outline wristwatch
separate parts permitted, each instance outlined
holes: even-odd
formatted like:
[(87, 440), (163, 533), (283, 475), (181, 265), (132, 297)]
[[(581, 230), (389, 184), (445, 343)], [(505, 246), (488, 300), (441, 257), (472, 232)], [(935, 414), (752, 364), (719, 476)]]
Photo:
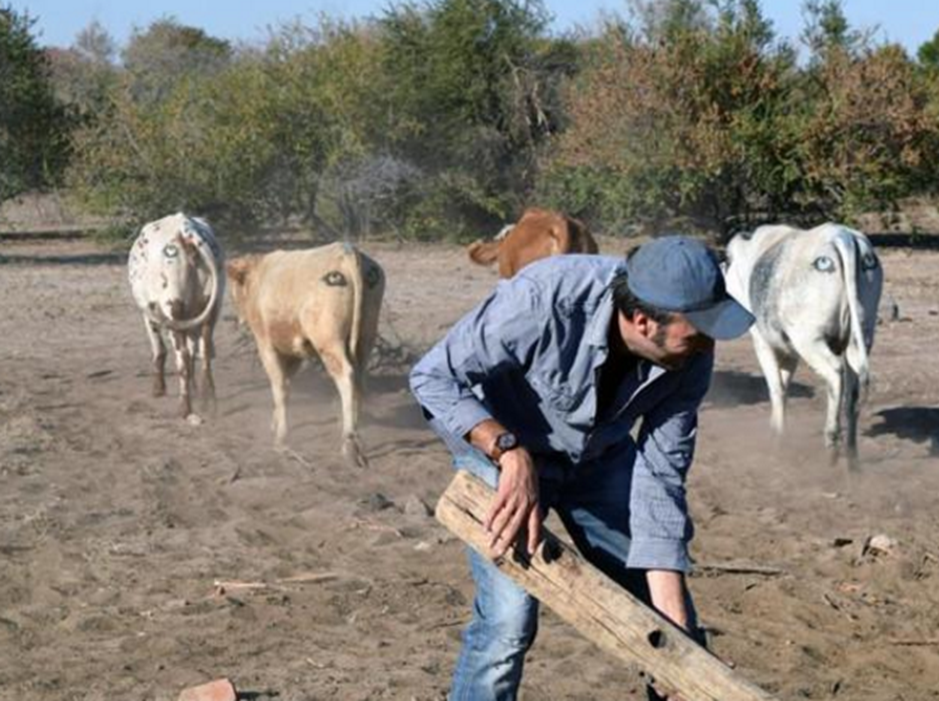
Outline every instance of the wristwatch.
[(517, 437), (513, 432), (505, 431), (497, 436), (490, 452), (490, 457), (494, 462), (498, 463), (504, 453), (519, 447), (519, 442)]

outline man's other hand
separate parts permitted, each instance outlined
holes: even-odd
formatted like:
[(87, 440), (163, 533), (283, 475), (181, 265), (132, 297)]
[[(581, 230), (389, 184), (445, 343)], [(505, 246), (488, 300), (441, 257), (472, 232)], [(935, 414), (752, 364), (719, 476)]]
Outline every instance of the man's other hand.
[(500, 461), (501, 474), (495, 499), (485, 519), (484, 526), (491, 536), (490, 549), (494, 558), (502, 557), (518, 536), (523, 527), (527, 528), (527, 549), (530, 554), (534, 552), (541, 539), (541, 526), (543, 517), (539, 505), (539, 490), (537, 473), (530, 455), (524, 448), (517, 448), (504, 454)]

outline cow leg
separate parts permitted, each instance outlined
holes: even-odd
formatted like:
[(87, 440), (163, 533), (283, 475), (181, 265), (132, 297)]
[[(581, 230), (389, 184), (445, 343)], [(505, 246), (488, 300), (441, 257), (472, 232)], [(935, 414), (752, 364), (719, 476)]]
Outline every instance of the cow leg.
[(359, 383), (356, 377), (355, 368), (343, 344), (340, 350), (317, 349), (327, 370), (335, 383), (341, 399), (343, 425), (342, 456), (357, 467), (367, 467), (368, 463), (358, 438), (356, 426), (358, 421), (360, 396)]
[(791, 371), (787, 373), (785, 384), (779, 358), (776, 352), (772, 347), (757, 330), (753, 330), (751, 335), (753, 339), (755, 352), (767, 385), (771, 404), (771, 425), (777, 436), (781, 436), (785, 428), (785, 412), (786, 390)]
[(212, 372), (212, 363), (215, 353), (213, 338), (214, 324), (214, 317), (201, 326), (199, 337), (199, 353), (201, 357), (201, 399), (204, 411), (210, 411), (214, 414), (217, 410), (216, 392)]
[(166, 348), (158, 325), (153, 322), (146, 316), (144, 316), (144, 323), (151, 346), (152, 354), (153, 380), (152, 393), (154, 397), (160, 397), (166, 394), (165, 372)]
[(796, 349), (806, 362), (825, 382), (827, 386), (828, 402), (825, 429), (825, 443), (829, 450), (832, 464), (837, 460), (841, 441), (841, 418), (844, 402), (844, 359), (834, 354), (826, 343), (820, 339), (797, 343), (797, 339), (793, 339)]
[(260, 358), (270, 381), (274, 406), (272, 418), (272, 429), (274, 436), (274, 446), (276, 450), (282, 450), (286, 448), (287, 423), (286, 412), (286, 406), (289, 393), (289, 376), (296, 365), (291, 368), (290, 359), (285, 357), (271, 347), (259, 349)]
[(172, 334), (179, 380), (180, 402), (180, 412), (182, 417), (186, 418), (192, 413), (190, 392), (193, 362), (189, 346), (188, 334), (182, 332), (173, 332)]
[(846, 441), (848, 464), (849, 471), (856, 471), (858, 467), (858, 457), (857, 434), (859, 415), (859, 404), (860, 394), (859, 379), (857, 375), (847, 362), (843, 363), (844, 399), (846, 425)]
[(780, 378), (782, 393), (783, 413), (788, 409), (788, 391), (793, 376), (797, 368), (799, 360), (798, 355), (788, 355), (781, 353), (777, 353), (776, 356), (779, 367)]

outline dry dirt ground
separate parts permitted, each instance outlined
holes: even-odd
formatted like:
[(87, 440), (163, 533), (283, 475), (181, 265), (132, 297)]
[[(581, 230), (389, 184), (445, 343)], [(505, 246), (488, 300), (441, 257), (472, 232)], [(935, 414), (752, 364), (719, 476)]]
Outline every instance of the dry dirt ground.
[[(251, 342), (237, 329), (229, 304), (217, 332), (219, 413), (196, 427), (177, 418), (174, 382), (168, 398), (149, 397), (149, 346), (126, 285), (124, 257), (84, 242), (5, 243), (0, 256), (0, 700), (173, 700), (185, 686), (228, 675), (248, 700), (443, 700), (472, 592), (461, 545), (420, 508), (419, 499), (432, 505), (451, 477), (446, 453), (425, 426), (406, 388), (410, 354), (425, 349), (494, 285), (492, 272), (470, 266), (459, 247), (365, 244), (389, 275), (382, 331), (388, 342), (371, 379), (363, 431), (372, 467), (356, 471), (339, 460), (338, 396), (321, 369), (308, 367), (296, 379), (291, 406), (293, 458), (271, 451), (269, 388)], [(809, 371), (797, 373), (790, 434), (775, 448), (769, 431), (767, 397), (747, 338), (721, 346), (714, 386), (703, 410), (698, 456), (688, 484), (698, 533), (692, 550), (699, 568), (691, 583), (715, 652), (781, 700), (925, 701), (939, 698), (939, 361), (939, 252), (901, 248), (883, 251), (888, 289), (900, 305), (901, 320), (880, 326), (872, 360), (874, 380), (862, 417), (862, 473), (850, 480), (843, 465), (829, 466), (821, 450), (824, 398)], [(603, 653), (548, 611), (528, 660), (524, 700), (606, 701), (643, 698), (637, 673)], [(890, 553), (864, 549), (866, 539), (882, 533), (897, 541)], [(266, 587), (216, 589), (216, 579), (267, 583)], [(764, 574), (733, 571), (740, 564), (767, 568)]]

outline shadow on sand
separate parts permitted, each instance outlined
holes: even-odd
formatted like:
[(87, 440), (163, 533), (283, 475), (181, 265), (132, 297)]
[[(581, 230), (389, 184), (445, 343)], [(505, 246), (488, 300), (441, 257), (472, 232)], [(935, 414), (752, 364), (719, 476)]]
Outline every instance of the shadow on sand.
[[(762, 375), (756, 375), (736, 371), (720, 370), (714, 372), (710, 390), (705, 399), (706, 402), (716, 407), (728, 407), (741, 404), (748, 405), (769, 402), (769, 396), (765, 381)], [(792, 398), (814, 396), (814, 390), (811, 386), (796, 382), (790, 382), (788, 396)]]
[(869, 436), (877, 436), (891, 434), (898, 438), (918, 443), (925, 443), (929, 445), (929, 454), (935, 456), (939, 456), (939, 407), (894, 407), (877, 411), (876, 416), (880, 419), (880, 423), (875, 424), (865, 433)]

